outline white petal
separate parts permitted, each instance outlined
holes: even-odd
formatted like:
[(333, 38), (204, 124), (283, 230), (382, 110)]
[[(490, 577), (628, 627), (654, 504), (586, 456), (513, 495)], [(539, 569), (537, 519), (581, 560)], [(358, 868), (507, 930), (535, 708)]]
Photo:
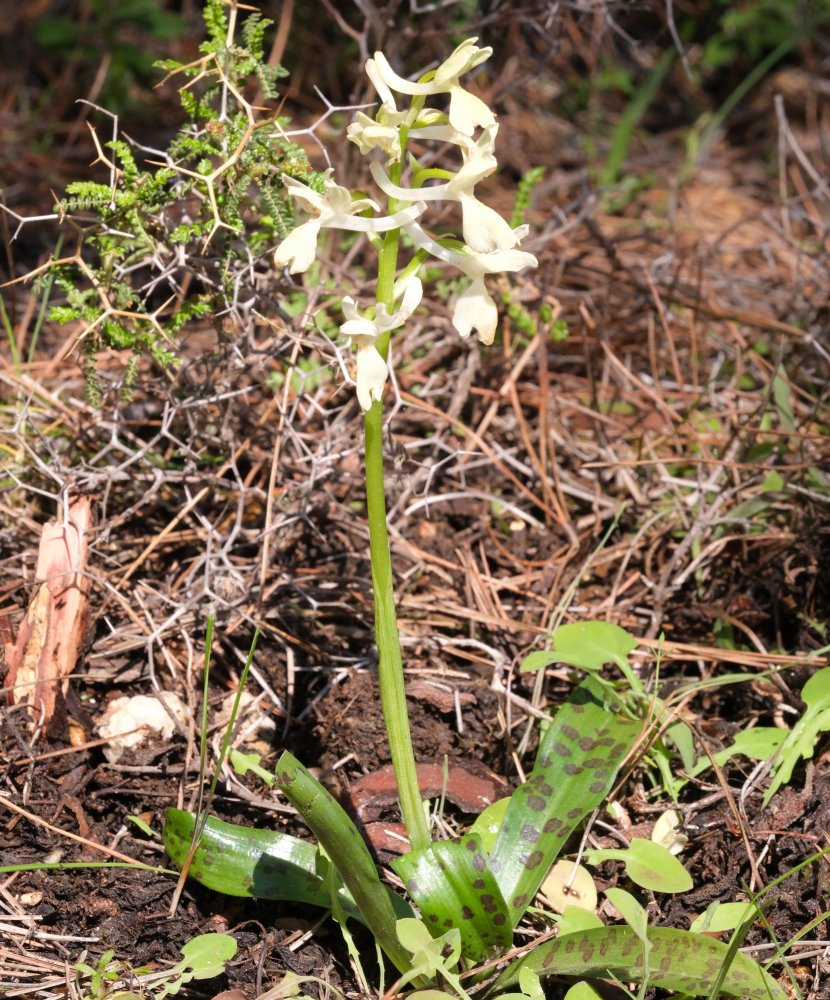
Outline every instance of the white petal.
[[(378, 208), (370, 199), (361, 199), (353, 202), (350, 190), (337, 184), (327, 178), (325, 182), (326, 193), (325, 197), (326, 207), (330, 214), (340, 214), (349, 215), (368, 207)], [(361, 205), (361, 201), (366, 202)]]
[(381, 71), (374, 59), (370, 59), (366, 61), (365, 70), (367, 75), (377, 91), (383, 105), (387, 112), (396, 113), (396, 104), (393, 96), (385, 81)]
[(462, 337), (468, 337), (472, 330), (476, 330), (480, 341), (485, 344), (492, 344), (495, 337), (498, 315), (496, 304), (486, 291), (483, 280), (477, 279), (457, 298), (453, 315), (453, 325)]
[(449, 183), (437, 185), (426, 188), (410, 189), (394, 184), (388, 176), (379, 162), (373, 161), (370, 165), (370, 172), (376, 184), (388, 196), (399, 200), (414, 202), (418, 201), (447, 200), (458, 200), (450, 194)]
[(450, 88), (450, 99), (449, 116), (450, 124), (461, 133), (471, 137), (476, 127), (489, 128), (495, 124), (495, 117), (493, 113), (484, 101), (457, 85)]
[(421, 280), (415, 274), (407, 279), (404, 289), (399, 314), (402, 321), (408, 319), (419, 305), (423, 294), (423, 288)]
[(426, 205), (423, 201), (419, 201), (392, 215), (373, 218), (343, 214), (332, 215), (321, 220), (321, 224), (325, 227), (360, 232), (384, 232), (405, 227), (419, 217), (426, 210)]
[(323, 195), (306, 185), (287, 175), (283, 175), (283, 183), (287, 194), (299, 202), (305, 211), (312, 215), (320, 215), (326, 208), (326, 199)]
[(379, 332), (374, 322), (360, 315), (355, 300), (349, 296), (344, 296), (342, 303), (342, 310), (347, 319), (340, 327), (340, 331), (343, 335), (353, 337), (367, 337), (373, 340)]
[(350, 321), (360, 319), (360, 317), (355, 300), (350, 296), (344, 296), (341, 306), (346, 319)]
[(493, 52), (492, 48), (486, 47), (480, 48), (476, 45), (477, 37), (471, 37), (462, 42), (444, 62), (436, 69), (434, 79), (437, 84), (445, 84), (457, 81), (458, 77), (487, 60)]
[[(382, 52), (376, 52), (372, 64), (372, 74), (370, 78), (380, 94), (379, 81), (387, 88), (390, 88), (400, 93), (411, 95), (429, 95), (446, 91), (446, 87), (437, 86), (431, 83), (419, 84), (409, 81), (395, 73)], [(367, 73), (369, 72), (367, 62)]]
[(374, 149), (379, 148), (393, 160), (398, 161), (401, 156), (400, 138), (397, 128), (379, 124), (361, 112), (356, 112), (356, 121), (347, 126), (347, 138), (357, 144), (362, 154), (366, 155)]
[(276, 267), (289, 266), (289, 273), (293, 274), (306, 271), (310, 267), (316, 256), (317, 240), (321, 224), (319, 218), (312, 218), (290, 232), (286, 238), (279, 244), (274, 253), (274, 263)]
[(487, 254), (493, 251), (511, 250), (518, 242), (518, 238), (509, 224), (499, 213), (479, 201), (472, 194), (462, 194), (459, 199), (462, 205), (463, 219), (463, 233), (465, 242), (474, 252)]
[(359, 403), (364, 412), (370, 409), (374, 400), (381, 400), (388, 372), (388, 366), (376, 349), (373, 340), (368, 340), (359, 347), (357, 354), (356, 389)]
[(340, 332), (345, 336), (356, 338), (364, 338), (375, 339), (380, 331), (371, 320), (364, 318), (354, 318), (346, 321), (340, 325)]
[(500, 251), (496, 250), (489, 253), (473, 253), (467, 254), (453, 253), (450, 261), (469, 277), (476, 279), (488, 274), (503, 272), (517, 272), (529, 267), (536, 267), (538, 263), (536, 258), (530, 253), (514, 249)]

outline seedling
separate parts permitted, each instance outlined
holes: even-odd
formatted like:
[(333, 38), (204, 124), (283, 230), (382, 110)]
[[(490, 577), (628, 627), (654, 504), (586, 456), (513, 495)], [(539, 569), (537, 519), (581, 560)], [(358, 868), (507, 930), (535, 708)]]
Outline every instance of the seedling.
[[(109, 950), (103, 953), (94, 968), (81, 961), (75, 966), (77, 973), (91, 976), (89, 987), (83, 996), (87, 1000), (138, 1000), (139, 995), (159, 1000), (177, 994), (182, 987), (194, 980), (211, 979), (223, 973), (226, 963), (236, 955), (237, 943), (229, 934), (209, 933), (192, 938), (181, 948), (182, 960), (170, 969), (159, 972), (151, 972), (146, 969), (128, 969), (114, 959), (115, 951)], [(125, 984), (134, 984), (138, 993), (123, 988)]]

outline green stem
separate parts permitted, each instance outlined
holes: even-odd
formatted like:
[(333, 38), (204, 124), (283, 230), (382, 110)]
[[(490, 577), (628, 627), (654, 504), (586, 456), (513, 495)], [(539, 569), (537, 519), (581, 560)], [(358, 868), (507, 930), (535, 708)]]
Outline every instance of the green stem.
[[(430, 845), (430, 836), (417, 777), (405, 696), (405, 684), (394, 596), (393, 575), (386, 517), (383, 458), (383, 410), (381, 401), (375, 401), (365, 415), (365, 465), (367, 502), (375, 609), (375, 628), (379, 659), (379, 681), (382, 710), (386, 727), (402, 815), (413, 851)], [(390, 311), (394, 305), (394, 284), (400, 233), (394, 231), (387, 234), (379, 255), (377, 302), (386, 304)], [(377, 347), (384, 359), (388, 356), (389, 333), (378, 338)]]

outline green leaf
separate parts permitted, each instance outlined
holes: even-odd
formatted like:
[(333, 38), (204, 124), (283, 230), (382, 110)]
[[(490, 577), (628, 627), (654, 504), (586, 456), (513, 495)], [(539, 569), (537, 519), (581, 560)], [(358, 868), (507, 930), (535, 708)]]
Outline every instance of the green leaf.
[(128, 815), (126, 818), (136, 826), (146, 835), (155, 839), (158, 835), (140, 816), (135, 815)]
[(368, 849), (357, 828), (340, 805), (333, 797), (292, 754), (285, 750), (278, 760), (275, 771), (277, 785), (306, 822), (334, 864), (362, 914), (362, 919), (372, 932), (377, 942), (400, 971), (405, 973), (410, 967), (410, 961), (394, 933), (393, 928), (397, 915), (387, 887), (382, 883)]
[(490, 865), (509, 908), (512, 925), (516, 924), (531, 901), (564, 843), (582, 819), (603, 802), (612, 786), (618, 769), (633, 745), (640, 731), (640, 725), (606, 710), (600, 698), (598, 684), (591, 677), (578, 687), (570, 699), (560, 708), (543, 737), (531, 776), (512, 795), (499, 835), (491, 853)]
[[(210, 889), (227, 895), (299, 902), (328, 909), (331, 905), (331, 894), (326, 884), (317, 846), (278, 831), (247, 828), (208, 816), (188, 874), (191, 878)], [(196, 820), (192, 813), (168, 808), (163, 831), (164, 846), (171, 859), (180, 867), (186, 859), (192, 839)], [(346, 913), (363, 922), (361, 913), (350, 894), (343, 887), (337, 895)], [(400, 917), (412, 912), (405, 902), (389, 889), (389, 895)]]
[(745, 902), (728, 902), (724, 903), (715, 901), (706, 910), (691, 923), (690, 931), (694, 933), (720, 933), (734, 930), (746, 922), (754, 913), (758, 914), (758, 907), (753, 904)]
[(787, 731), (777, 727), (767, 727), (758, 726), (737, 732), (726, 756), (722, 751), (714, 756), (720, 767), (731, 757), (739, 754), (758, 761), (770, 759), (787, 737)]
[(629, 849), (615, 849), (588, 851), (585, 856), (590, 863), (595, 864), (608, 860), (617, 860), (622, 861), (629, 876), (636, 884), (653, 891), (676, 893), (690, 890), (693, 885), (692, 879), (676, 856), (660, 844), (643, 838), (633, 838)]
[(628, 669), (628, 654), (638, 645), (637, 641), (626, 630), (615, 624), (603, 621), (589, 621), (566, 624), (555, 630), (553, 637), (556, 660), (574, 666), (590, 671), (597, 671), (606, 663), (613, 662), (624, 671)]
[(231, 747), (228, 757), (231, 767), (243, 778), (249, 771), (257, 775), (269, 788), (274, 786), (275, 779), (272, 773), (261, 766), (261, 754), (254, 752), (246, 754)]
[(571, 987), (565, 995), (564, 1000), (602, 1000), (602, 996), (589, 984), (585, 982), (580, 982)]
[(564, 663), (592, 672), (598, 671), (605, 663), (614, 662), (625, 673), (629, 672), (628, 654), (639, 644), (632, 636), (618, 625), (603, 621), (588, 621), (563, 625), (553, 632), (554, 649), (534, 651), (524, 658), (520, 667), (521, 672), (537, 671), (555, 663)]
[(792, 393), (789, 379), (784, 369), (780, 367), (773, 380), (773, 396), (780, 426), (786, 432), (795, 434), (796, 426), (792, 402)]
[(521, 673), (534, 672), (543, 669), (550, 665), (559, 661), (559, 657), (557, 653), (551, 650), (539, 650), (530, 653), (523, 659), (519, 668)]
[(397, 921), (396, 928), (397, 937), (402, 947), (411, 954), (410, 969), (400, 980), (397, 988), (415, 980), (430, 982), (440, 979), (450, 984), (459, 996), (468, 1000), (467, 995), (462, 986), (458, 975), (453, 971), (460, 956), (460, 936), (458, 928), (453, 927), (440, 937), (434, 938), (422, 921), (414, 918), (405, 918)]
[(604, 927), (597, 914), (581, 907), (571, 905), (565, 908), (564, 913), (554, 917), (561, 936), (579, 931)]
[[(624, 982), (639, 981), (643, 973), (642, 943), (630, 926), (615, 926), (569, 934), (540, 944), (521, 960), (512, 964), (498, 976), (486, 993), (488, 1000), (515, 988), (521, 969), (527, 967), (542, 976), (587, 976), (612, 977)], [(727, 958), (727, 945), (707, 937), (680, 930), (650, 927), (647, 932), (651, 947), (649, 984), (698, 996), (708, 993)], [(728, 969), (722, 987), (723, 994), (746, 1000), (787, 1000), (786, 994), (764, 970), (749, 957), (739, 952)]]
[[(759, 761), (770, 759), (784, 742), (788, 735), (788, 730), (775, 727), (756, 726), (736, 733), (732, 745), (712, 755), (718, 767), (723, 767), (731, 758), (740, 755)], [(700, 758), (689, 772), (690, 777), (695, 777), (709, 769), (713, 764), (707, 755)]]
[(693, 735), (686, 722), (678, 721), (668, 726), (665, 735), (666, 740), (671, 742), (679, 753), (684, 768), (688, 771), (694, 766), (696, 758)]
[(187, 966), (192, 970), (193, 978), (201, 979), (214, 977), (223, 971), (225, 963), (233, 958), (237, 950), (237, 941), (229, 935), (218, 933), (208, 933), (196, 937), (184, 944), (181, 949)]
[(780, 492), (784, 491), (786, 487), (786, 482), (778, 470), (772, 469), (765, 477), (760, 488), (760, 493), (773, 492)]
[(509, 796), (493, 802), (482, 810), (470, 828), (468, 832), (476, 834), (480, 837), (482, 849), (489, 853), (495, 843), (510, 801)]
[(167, 996), (177, 994), (182, 986), (196, 979), (209, 979), (223, 973), (225, 964), (236, 954), (237, 944), (234, 938), (221, 933), (208, 933), (197, 937), (187, 942), (181, 949), (184, 959), (168, 972), (169, 978), (155, 994), (157, 1000), (162, 1000)]
[(783, 741), (775, 763), (772, 780), (763, 800), (763, 805), (766, 806), (776, 791), (790, 780), (794, 768), (800, 759), (809, 759), (813, 756), (815, 742), (819, 733), (830, 730), (830, 667), (818, 670), (807, 682), (802, 691), (802, 698), (808, 707)]
[[(643, 977), (647, 981), (650, 968), (650, 957), (652, 949), (652, 944), (648, 936), (648, 917), (646, 911), (631, 894), (621, 888), (609, 888), (606, 893), (607, 898), (618, 911), (640, 941), (642, 949)], [(641, 988), (640, 995), (644, 992)]]
[(508, 951), (512, 942), (512, 926), (509, 912), (489, 865), (479, 836), (473, 832), (456, 841), (436, 842), (419, 851), (410, 852), (392, 862), (391, 867), (403, 880), (421, 912), (426, 926), (436, 936), (452, 926), (459, 928), (461, 952), (465, 959), (477, 963)]

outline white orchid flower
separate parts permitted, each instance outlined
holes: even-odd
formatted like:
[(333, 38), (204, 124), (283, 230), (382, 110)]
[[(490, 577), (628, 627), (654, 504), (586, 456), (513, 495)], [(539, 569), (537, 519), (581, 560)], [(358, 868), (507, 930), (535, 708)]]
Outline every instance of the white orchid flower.
[(507, 222), (493, 209), (479, 201), (474, 194), (475, 185), (496, 170), (497, 162), (493, 152), (495, 136), (498, 126), (494, 125), (484, 131), (477, 142), (449, 127), (428, 127), (416, 130), (421, 137), (442, 139), (459, 145), (462, 151), (463, 165), (447, 183), (416, 189), (409, 189), (394, 185), (379, 163), (372, 163), (369, 167), (375, 182), (387, 196), (406, 201), (425, 201), (446, 200), (457, 201), (461, 204), (464, 241), (474, 252), (483, 253), (510, 249), (518, 245), (519, 238)]
[(379, 123), (362, 112), (358, 111), (355, 116), (355, 121), (347, 127), (347, 138), (356, 143), (362, 154), (366, 155), (374, 149), (379, 148), (393, 161), (398, 162), (401, 157), (401, 146), (399, 132), (397, 126)]
[(431, 80), (423, 83), (415, 83), (399, 76), (392, 68), (382, 52), (376, 52), (373, 60), (367, 61), (366, 71), (377, 90), (385, 107), (396, 107), (391, 90), (413, 96), (427, 96), (442, 93), (450, 93), (449, 120), (454, 129), (471, 137), (476, 127), (487, 128), (495, 124), (495, 116), (483, 101), (462, 88), (459, 82), (460, 76), (482, 63), (493, 53), (490, 47), (480, 48), (476, 45), (477, 38), (470, 38), (461, 43), (448, 58), (435, 71)]
[(356, 390), (359, 403), (364, 412), (369, 410), (375, 400), (381, 399), (389, 368), (376, 347), (377, 336), (401, 326), (412, 314), (420, 303), (423, 289), (420, 279), (416, 276), (410, 276), (403, 285), (400, 307), (391, 315), (383, 303), (376, 306), (374, 319), (370, 319), (361, 315), (353, 298), (345, 295), (342, 306), (346, 320), (340, 327), (341, 333), (352, 338), (356, 348)]
[[(456, 267), (472, 280), (470, 286), (459, 295), (455, 305), (452, 322), (459, 334), (466, 338), (475, 329), (480, 342), (491, 345), (495, 337), (498, 316), (496, 303), (487, 291), (484, 281), (485, 275), (503, 272), (517, 272), (529, 267), (535, 267), (538, 263), (535, 256), (525, 251), (511, 249), (486, 253), (464, 253), (448, 249), (429, 237), (416, 222), (404, 227), (414, 242), (437, 258)], [(526, 235), (529, 227), (523, 226), (514, 231), (519, 240)]]
[(338, 228), (346, 230), (364, 232), (383, 232), (399, 228), (417, 218), (426, 208), (423, 202), (410, 205), (394, 215), (368, 219), (357, 214), (368, 209), (379, 211), (379, 207), (371, 198), (352, 199), (349, 189), (339, 186), (330, 178), (330, 170), (324, 180), (325, 194), (320, 193), (293, 178), (286, 176), (284, 182), (287, 193), (310, 215), (309, 219), (291, 231), (275, 250), (274, 261), (276, 267), (289, 266), (289, 273), (305, 272), (315, 259), (317, 242), (321, 228)]

